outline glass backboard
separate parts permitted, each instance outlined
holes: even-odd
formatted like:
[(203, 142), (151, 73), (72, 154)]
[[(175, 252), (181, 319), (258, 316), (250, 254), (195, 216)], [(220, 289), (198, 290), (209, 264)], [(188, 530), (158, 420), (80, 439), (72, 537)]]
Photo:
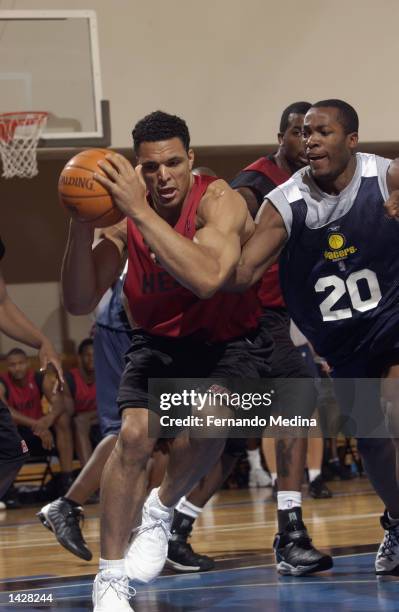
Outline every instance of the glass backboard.
[(46, 111), (50, 114), (39, 146), (52, 147), (85, 146), (106, 146), (110, 145), (109, 105), (102, 97), (100, 62), (96, 13), (90, 10), (68, 11), (31, 10), (27, 11), (9, 10), (0, 12), (0, 86), (2, 94), (0, 98), (0, 113), (27, 111)]

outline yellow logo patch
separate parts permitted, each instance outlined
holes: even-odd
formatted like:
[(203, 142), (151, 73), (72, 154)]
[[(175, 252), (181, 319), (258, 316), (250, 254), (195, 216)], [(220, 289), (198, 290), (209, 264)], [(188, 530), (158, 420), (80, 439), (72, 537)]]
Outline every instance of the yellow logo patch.
[(346, 239), (344, 235), (340, 233), (331, 233), (328, 237), (327, 241), (329, 246), (332, 250), (328, 250), (324, 251), (324, 255), (325, 259), (334, 261), (338, 261), (347, 258), (348, 256), (357, 252), (357, 248), (354, 246), (345, 247)]

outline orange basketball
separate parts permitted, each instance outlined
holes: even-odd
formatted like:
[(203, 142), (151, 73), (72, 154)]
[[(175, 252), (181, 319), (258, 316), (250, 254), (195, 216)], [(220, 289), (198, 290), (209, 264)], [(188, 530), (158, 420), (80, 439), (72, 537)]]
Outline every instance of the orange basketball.
[(79, 221), (92, 223), (97, 227), (107, 227), (120, 221), (125, 215), (115, 206), (111, 197), (105, 188), (93, 179), (93, 173), (105, 174), (97, 164), (98, 161), (104, 159), (109, 150), (103, 149), (88, 149), (78, 154), (68, 161), (61, 173), (58, 184), (59, 200), (70, 216)]

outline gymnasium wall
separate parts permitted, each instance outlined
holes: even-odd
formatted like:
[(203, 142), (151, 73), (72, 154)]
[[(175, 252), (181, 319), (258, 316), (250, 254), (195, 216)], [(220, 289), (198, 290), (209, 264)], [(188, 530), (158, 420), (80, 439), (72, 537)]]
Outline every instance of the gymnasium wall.
[[(391, 77), (396, 66), (399, 7), (397, 0), (383, 0), (378, 4), (371, 0), (337, 0), (333, 3), (320, 0), (278, 0), (204, 0), (198, 4), (191, 0), (145, 3), (134, 0), (67, 0), (0, 0), (0, 9), (93, 9), (97, 11), (104, 99), (110, 99), (113, 146), (130, 156), (130, 132), (134, 122), (148, 112), (159, 108), (182, 115), (188, 121), (197, 155), (197, 165), (211, 166), (221, 177), (230, 178), (243, 166), (274, 147), (281, 110), (292, 101), (302, 99), (311, 101), (328, 97), (341, 97), (352, 103), (360, 114), (362, 149), (390, 156), (398, 155), (399, 129), (397, 118), (398, 80)], [(7, 258), (2, 266), (12, 297), (55, 341), (59, 349), (70, 350), (72, 339), (76, 344), (91, 327), (91, 317), (71, 317), (65, 314), (60, 301), (58, 283), (60, 266), (67, 233), (67, 223), (57, 203), (56, 188), (59, 171), (74, 151), (40, 152), (39, 176), (31, 180), (0, 180), (1, 232), (7, 247)], [(0, 338), (0, 353), (9, 349), (10, 341)], [(53, 69), (50, 56), (44, 70)]]
[(98, 17), (104, 97), (111, 101), (113, 146), (130, 146), (130, 127), (143, 115), (158, 108), (183, 115), (190, 124), (194, 145), (256, 144), (273, 143), (281, 109), (295, 99), (318, 100), (328, 97), (338, 97), (348, 100), (358, 109), (361, 119), (361, 138), (365, 141), (399, 141), (397, 117), (398, 81), (395, 77), (397, 50), (397, 24), (399, 20), (399, 3), (395, 0), (337, 0), (330, 2), (319, 0), (204, 0), (174, 0), (150, 2), (134, 0), (15, 0), (1, 0), (1, 9), (95, 9)]

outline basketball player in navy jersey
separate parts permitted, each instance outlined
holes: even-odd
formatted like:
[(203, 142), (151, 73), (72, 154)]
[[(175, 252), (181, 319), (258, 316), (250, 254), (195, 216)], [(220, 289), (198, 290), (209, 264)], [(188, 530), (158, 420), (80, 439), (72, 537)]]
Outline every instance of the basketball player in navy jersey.
[[(143, 503), (146, 465), (156, 441), (148, 436), (148, 404), (147, 381), (149, 377), (258, 377), (266, 373), (272, 345), (268, 334), (258, 334), (259, 307), (255, 292), (246, 292), (238, 302), (220, 290), (238, 263), (242, 245), (254, 230), (244, 200), (224, 182), (210, 177), (194, 177), (191, 171), (194, 157), (190, 147), (187, 125), (180, 118), (158, 111), (146, 117), (135, 126), (133, 136), (139, 167), (135, 170), (124, 157), (114, 154), (99, 164), (108, 177), (94, 176), (110, 192), (116, 205), (128, 216), (129, 263), (125, 291), (133, 319), (141, 328), (135, 331), (121, 383), (118, 400), (122, 415), (122, 427), (117, 444), (104, 470), (101, 491), (102, 510), (100, 571), (95, 581), (93, 597), (95, 612), (129, 610), (128, 576), (146, 582), (160, 573), (165, 561), (174, 506), (214, 464), (224, 445), (224, 439), (192, 440), (184, 436), (174, 441), (165, 478), (160, 488), (153, 491), (144, 505), (141, 525), (129, 547), (128, 540)], [(121, 264), (120, 251), (107, 241), (105, 257), (101, 258), (97, 249), (91, 250), (92, 232), (89, 226), (72, 222), (63, 268), (64, 297), (67, 308), (75, 314), (92, 311)]]
[[(373, 155), (356, 153), (358, 142), (358, 117), (356, 111), (344, 101), (332, 99), (315, 103), (305, 116), (304, 125), (305, 150), (309, 165), (270, 193), (261, 208), (256, 231), (245, 247), (235, 276), (236, 288), (243, 288), (260, 279), (264, 271), (280, 256), (281, 279), (284, 298), (293, 320), (331, 366), (335, 378), (349, 378), (345, 397), (339, 397), (340, 402), (346, 402), (349, 387), (356, 385), (356, 378), (398, 378), (399, 360), (397, 348), (399, 344), (398, 329), (399, 312), (397, 307), (399, 274), (397, 252), (399, 245), (399, 229), (397, 223), (397, 207), (399, 184), (399, 160), (392, 161)], [(390, 439), (361, 439), (358, 446), (371, 482), (387, 508), (380, 522), (385, 532), (376, 560), (376, 574), (399, 574), (399, 489), (395, 472), (395, 448)], [(375, 398), (375, 409), (379, 409), (380, 396)]]
[[(60, 382), (63, 382), (62, 368), (60, 362), (50, 341), (37, 327), (32, 324), (16, 305), (12, 301), (8, 295), (5, 282), (0, 271), (0, 331), (11, 338), (39, 350), (39, 358), (41, 367), (44, 371), (50, 363), (55, 368)], [(28, 448), (18, 433), (9, 411), (3, 402), (0, 402), (0, 499), (8, 489), (28, 455)], [(5, 250), (3, 243), (0, 238), (0, 260), (4, 258)]]

